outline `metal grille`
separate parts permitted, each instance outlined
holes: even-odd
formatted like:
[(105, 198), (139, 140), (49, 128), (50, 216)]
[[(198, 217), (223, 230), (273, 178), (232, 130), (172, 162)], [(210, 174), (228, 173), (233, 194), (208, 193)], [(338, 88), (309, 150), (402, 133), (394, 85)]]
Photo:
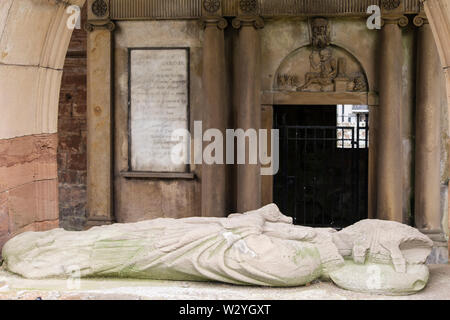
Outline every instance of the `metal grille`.
[(358, 126), (296, 126), (280, 123), (275, 111), (275, 127), (280, 130), (280, 169), (274, 180), (274, 201), (280, 208), (281, 212), (294, 217), (294, 223), (307, 226), (343, 228), (367, 217), (368, 187), (368, 125), (362, 128)]

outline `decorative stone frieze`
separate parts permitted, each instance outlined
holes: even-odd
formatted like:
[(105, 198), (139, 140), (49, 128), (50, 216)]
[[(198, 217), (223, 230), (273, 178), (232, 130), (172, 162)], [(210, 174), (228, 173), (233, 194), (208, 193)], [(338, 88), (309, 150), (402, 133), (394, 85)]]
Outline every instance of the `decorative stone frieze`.
[[(353, 16), (366, 16), (367, 7), (371, 5), (378, 5), (388, 12), (399, 12), (402, 14), (417, 14), (420, 9), (420, 4), (419, 0), (406, 0), (402, 2), (400, 0), (323, 0), (319, 1), (305, 0), (220, 0), (173, 0), (169, 1), (165, 0), (110, 0), (108, 12), (104, 18), (108, 17), (114, 20), (143, 19), (159, 19), (163, 18), (172, 19), (200, 18), (205, 12), (209, 14), (216, 14), (220, 11), (223, 16), (230, 17), (235, 17), (241, 15), (256, 15), (264, 17), (281, 16), (328, 16), (332, 15)], [(385, 9), (382, 5), (382, 1), (386, 1), (386, 8), (394, 8), (392, 9)], [(402, 4), (396, 7), (398, 1)]]

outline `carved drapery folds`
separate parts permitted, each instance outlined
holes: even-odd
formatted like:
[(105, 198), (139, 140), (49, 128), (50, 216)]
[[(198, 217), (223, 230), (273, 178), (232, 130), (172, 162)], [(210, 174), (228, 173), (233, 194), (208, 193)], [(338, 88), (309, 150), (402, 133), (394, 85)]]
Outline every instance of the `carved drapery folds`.
[(276, 78), (275, 89), (282, 91), (330, 92), (368, 92), (367, 80), (364, 72), (358, 61), (349, 53), (345, 49), (332, 45), (329, 21), (324, 18), (315, 18), (310, 22), (311, 30), (311, 45), (299, 48), (295, 52), (290, 54), (281, 64), (277, 72)]

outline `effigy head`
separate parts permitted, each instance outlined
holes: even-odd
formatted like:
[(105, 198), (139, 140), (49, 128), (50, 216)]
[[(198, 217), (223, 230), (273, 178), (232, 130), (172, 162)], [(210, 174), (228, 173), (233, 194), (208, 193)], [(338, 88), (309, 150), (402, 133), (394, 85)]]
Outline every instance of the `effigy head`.
[(345, 266), (329, 275), (338, 286), (355, 291), (376, 292), (386, 294), (408, 294), (416, 292), (424, 288), (428, 280), (429, 272), (425, 262), (431, 251), (433, 243), (428, 237), (412, 227), (397, 222), (371, 219), (367, 219), (356, 223), (336, 233), (333, 240), (339, 248), (340, 253), (346, 258)]
[(383, 263), (387, 264), (392, 263), (398, 272), (404, 272), (406, 264), (423, 264), (430, 253), (433, 243), (428, 237), (412, 227), (394, 221), (390, 221), (371, 219), (367, 219), (358, 222), (338, 232), (339, 237), (352, 244), (352, 258), (358, 263), (363, 263), (367, 260), (368, 262)]

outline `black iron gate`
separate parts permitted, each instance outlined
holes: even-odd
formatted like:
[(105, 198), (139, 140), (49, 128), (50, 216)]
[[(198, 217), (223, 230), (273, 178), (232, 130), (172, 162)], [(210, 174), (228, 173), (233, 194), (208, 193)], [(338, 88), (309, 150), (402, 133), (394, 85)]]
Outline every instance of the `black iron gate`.
[(365, 122), (365, 126), (361, 127), (360, 114), (354, 126), (302, 126), (288, 125), (277, 116), (275, 108), (275, 128), (279, 129), (280, 139), (280, 168), (278, 173), (274, 178), (274, 201), (283, 213), (294, 217), (294, 223), (307, 226), (343, 228), (367, 217), (368, 195), (368, 118)]

